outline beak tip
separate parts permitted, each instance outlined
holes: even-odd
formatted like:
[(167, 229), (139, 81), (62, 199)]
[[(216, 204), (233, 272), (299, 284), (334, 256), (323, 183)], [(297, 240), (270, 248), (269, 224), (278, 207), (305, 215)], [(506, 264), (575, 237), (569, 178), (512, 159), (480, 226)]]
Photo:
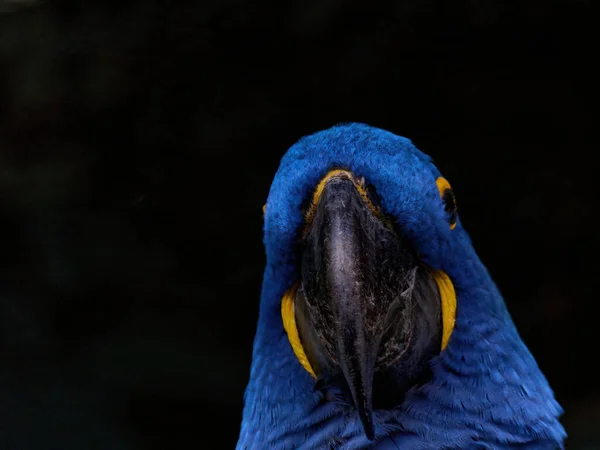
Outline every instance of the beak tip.
[(359, 416), (363, 425), (366, 437), (371, 441), (373, 441), (375, 437), (374, 423), (372, 410), (370, 407), (366, 409), (359, 409)]
[(364, 421), (363, 419), (363, 424), (366, 436), (369, 440), (369, 441), (373, 441), (375, 437), (374, 425), (371, 417), (371, 421)]

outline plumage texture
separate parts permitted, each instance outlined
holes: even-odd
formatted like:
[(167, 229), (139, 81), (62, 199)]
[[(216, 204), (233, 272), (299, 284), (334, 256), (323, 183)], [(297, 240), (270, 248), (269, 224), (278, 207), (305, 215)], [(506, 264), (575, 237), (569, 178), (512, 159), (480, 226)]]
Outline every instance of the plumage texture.
[[(409, 140), (364, 124), (343, 124), (302, 139), (290, 148), (282, 160), (267, 199), (264, 227), (264, 242), (267, 256), (249, 384), (247, 388), (238, 449), (322, 448), (343, 449), (373, 448), (380, 449), (562, 449), (565, 432), (558, 419), (562, 412), (547, 382), (514, 326), (501, 295), (475, 252), (459, 218), (455, 229), (451, 230), (435, 182), (441, 174), (428, 157), (415, 148)], [(455, 286), (457, 297), (456, 325), (448, 346), (433, 362), (433, 375), (429, 382), (408, 392), (405, 401), (393, 410), (375, 410), (376, 440), (369, 443), (354, 409), (333, 388), (324, 394), (314, 390), (314, 380), (296, 359), (283, 328), (279, 305), (283, 294), (298, 277), (297, 248), (298, 234), (303, 224), (303, 206), (320, 179), (333, 167), (347, 168), (376, 187), (384, 211), (395, 219), (425, 263), (432, 268), (446, 272)]]

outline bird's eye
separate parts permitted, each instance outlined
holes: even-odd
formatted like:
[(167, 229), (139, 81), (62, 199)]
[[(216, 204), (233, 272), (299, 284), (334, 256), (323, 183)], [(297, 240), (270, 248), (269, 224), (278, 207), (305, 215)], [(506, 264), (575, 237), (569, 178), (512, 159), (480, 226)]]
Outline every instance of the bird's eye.
[(450, 228), (453, 229), (456, 227), (457, 215), (457, 209), (455, 196), (449, 183), (445, 178), (439, 177), (436, 182), (445, 210), (448, 215), (449, 219)]

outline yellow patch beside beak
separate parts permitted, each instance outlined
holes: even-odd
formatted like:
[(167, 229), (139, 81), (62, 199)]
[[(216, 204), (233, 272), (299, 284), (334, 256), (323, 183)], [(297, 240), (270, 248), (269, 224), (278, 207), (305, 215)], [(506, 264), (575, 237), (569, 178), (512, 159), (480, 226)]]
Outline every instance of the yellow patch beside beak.
[(441, 348), (442, 352), (446, 348), (448, 344), (455, 325), (456, 315), (456, 307), (457, 303), (456, 299), (456, 295), (453, 284), (447, 274), (442, 271), (434, 271), (433, 274), (435, 280), (440, 294), (442, 317), (442, 341)]
[(312, 368), (304, 351), (299, 335), (296, 324), (295, 315), (295, 308), (294, 303), (295, 295), (298, 285), (297, 281), (284, 295), (281, 304), (281, 311), (284, 327), (293, 350), (298, 360), (307, 372), (316, 379), (316, 375)]

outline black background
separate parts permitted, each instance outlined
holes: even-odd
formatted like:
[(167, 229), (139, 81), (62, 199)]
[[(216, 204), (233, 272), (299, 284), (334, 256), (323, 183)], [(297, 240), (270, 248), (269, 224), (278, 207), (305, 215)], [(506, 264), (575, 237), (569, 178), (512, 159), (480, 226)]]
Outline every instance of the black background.
[(236, 0), (171, 2), (154, 0), (90, 2), (3, 0), (0, 11), (0, 448), (10, 450), (232, 448), (237, 438), (244, 390), (248, 375), (263, 265), (261, 208), (282, 154), (300, 137), (343, 121), (361, 121), (407, 136), (431, 156), (454, 187), (462, 220), (480, 254), (505, 296), (515, 322), (566, 410), (564, 420), (573, 450), (600, 448), (600, 392), (595, 365), (598, 353), (597, 262), (597, 166), (594, 158), (592, 93), (597, 77), (591, 1), (449, 2), (426, 0), (355, 2), (336, 0), (311, 0), (274, 3)]

